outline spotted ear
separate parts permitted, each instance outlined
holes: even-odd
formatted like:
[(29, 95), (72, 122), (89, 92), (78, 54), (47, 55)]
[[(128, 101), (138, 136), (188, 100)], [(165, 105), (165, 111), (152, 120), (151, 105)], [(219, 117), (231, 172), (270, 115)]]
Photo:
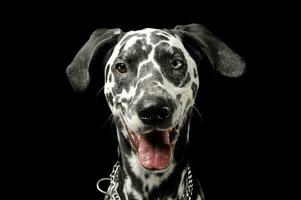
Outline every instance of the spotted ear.
[(66, 69), (66, 73), (70, 83), (74, 90), (81, 92), (85, 90), (89, 84), (90, 80), (89, 68), (91, 63), (95, 57), (98, 51), (104, 48), (108, 45), (114, 45), (117, 43), (119, 35), (123, 32), (119, 29), (98, 29), (93, 32), (89, 39), (83, 46), (79, 51), (71, 63)]
[(187, 43), (192, 46), (196, 49), (202, 51), (206, 56), (215, 70), (224, 75), (228, 77), (238, 77), (242, 75), (245, 71), (245, 63), (241, 57), (233, 51), (223, 42), (209, 31), (208, 29), (201, 25), (197, 24), (190, 24), (188, 25), (180, 25), (175, 27), (172, 31), (181, 38), (184, 44)]

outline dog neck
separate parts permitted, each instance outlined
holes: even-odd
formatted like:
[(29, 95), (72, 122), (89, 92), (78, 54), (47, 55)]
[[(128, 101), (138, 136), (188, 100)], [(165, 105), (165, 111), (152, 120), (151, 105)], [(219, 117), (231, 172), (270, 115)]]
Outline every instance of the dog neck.
[(186, 125), (181, 129), (179, 137), (174, 150), (174, 159), (170, 165), (163, 171), (153, 171), (144, 169), (140, 164), (129, 142), (122, 132), (121, 122), (116, 121), (121, 161), (120, 165), (118, 194), (120, 195), (121, 199), (144, 199), (148, 200), (155, 199), (175, 199), (183, 195), (185, 183), (184, 179), (187, 169), (188, 161), (188, 139), (187, 134), (189, 134), (189, 123), (185, 123)]

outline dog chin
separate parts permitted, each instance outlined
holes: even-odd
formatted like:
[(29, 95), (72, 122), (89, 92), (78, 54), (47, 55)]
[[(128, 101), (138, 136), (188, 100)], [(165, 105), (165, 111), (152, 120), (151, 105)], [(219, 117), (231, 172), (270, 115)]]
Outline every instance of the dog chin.
[(163, 170), (167, 168), (172, 162), (173, 158), (174, 147), (179, 133), (177, 126), (173, 128), (161, 129), (160, 130), (156, 129), (150, 130), (146, 132), (135, 132), (128, 128), (128, 133), (130, 142), (132, 147), (136, 154), (141, 166), (148, 170), (154, 171)]

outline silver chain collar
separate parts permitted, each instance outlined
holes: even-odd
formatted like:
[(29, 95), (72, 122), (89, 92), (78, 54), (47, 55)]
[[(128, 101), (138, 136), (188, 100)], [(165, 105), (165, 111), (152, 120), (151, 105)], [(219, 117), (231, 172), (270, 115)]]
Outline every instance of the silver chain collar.
[[(98, 190), (102, 193), (105, 194), (105, 200), (121, 200), (120, 196), (118, 194), (117, 190), (119, 183), (119, 177), (118, 177), (120, 165), (118, 160), (115, 165), (114, 165), (111, 173), (109, 177), (111, 178), (103, 178), (99, 180), (98, 179), (97, 186), (96, 184)], [(110, 184), (107, 190), (108, 191), (104, 191), (99, 187), (99, 183), (100, 183), (104, 181), (110, 181)]]
[[(112, 171), (110, 175), (110, 178), (103, 178), (99, 180), (98, 181), (96, 186), (99, 191), (104, 194), (105, 194), (105, 200), (121, 200), (120, 196), (118, 194), (117, 190), (119, 183), (119, 179), (118, 177), (120, 165), (119, 161), (117, 161), (115, 165), (113, 167)], [(193, 184), (192, 173), (189, 165), (188, 164), (186, 168), (185, 181), (185, 188), (184, 192), (181, 197), (176, 200), (191, 200), (193, 192)], [(104, 181), (110, 181), (110, 184), (107, 190), (108, 191), (103, 191), (99, 186), (100, 183)]]

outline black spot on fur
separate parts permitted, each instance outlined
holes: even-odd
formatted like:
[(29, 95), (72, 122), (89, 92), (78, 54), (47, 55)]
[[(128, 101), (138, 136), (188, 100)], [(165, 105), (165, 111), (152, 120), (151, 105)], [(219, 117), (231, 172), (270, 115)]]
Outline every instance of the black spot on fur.
[(197, 72), (195, 68), (193, 69), (194, 73), (194, 78), (197, 78)]
[(190, 79), (190, 74), (188, 73), (185, 80), (182, 82), (181, 87), (184, 87), (189, 81), (190, 83), (191, 77)]
[(121, 101), (123, 103), (127, 102), (127, 99), (126, 98), (122, 98)]
[(112, 82), (112, 74), (110, 74), (109, 77), (109, 82)]
[(147, 179), (151, 176), (149, 174), (145, 174), (145, 179)]
[(152, 46), (148, 44), (147, 43), (146, 39), (140, 39), (138, 40), (137, 40), (135, 44), (131, 47), (130, 46), (129, 51), (135, 51), (135, 50), (139, 51), (140, 55), (142, 55), (144, 58), (145, 59), (147, 58), (152, 49)]
[(162, 172), (159, 173), (156, 173), (156, 176), (161, 177), (165, 174)]
[(149, 193), (147, 192), (149, 192), (149, 187), (147, 185), (145, 188), (145, 192)]
[(181, 94), (177, 94), (176, 96), (177, 100), (181, 103), (181, 99), (182, 95)]
[(196, 96), (197, 92), (197, 87), (196, 83), (193, 82), (191, 87), (193, 94), (194, 98)]
[(105, 80), (106, 80), (110, 69), (110, 65), (109, 63), (105, 71)]
[[(174, 85), (179, 86), (181, 82), (184, 78), (186, 74), (187, 66), (186, 60), (183, 53), (180, 49), (175, 47), (171, 47), (169, 44), (164, 42), (155, 47), (155, 53), (154, 58), (159, 65), (161, 66), (161, 70), (163, 74), (170, 82), (174, 83)], [(172, 63), (174, 59), (180, 59), (184, 61), (183, 65), (180, 69), (175, 69), (173, 68), (171, 63)]]

